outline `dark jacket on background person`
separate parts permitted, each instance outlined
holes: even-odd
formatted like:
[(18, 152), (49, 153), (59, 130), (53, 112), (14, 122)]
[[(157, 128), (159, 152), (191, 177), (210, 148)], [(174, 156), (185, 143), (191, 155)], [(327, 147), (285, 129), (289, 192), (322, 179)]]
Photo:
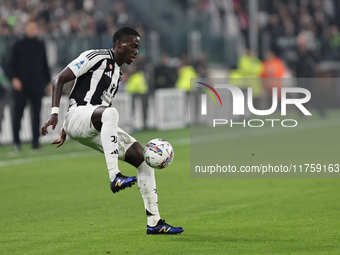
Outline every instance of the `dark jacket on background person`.
[(50, 73), (47, 61), (45, 46), (43, 42), (36, 38), (30, 38), (24, 37), (15, 43), (12, 48), (10, 60), (8, 68), (8, 76), (11, 81), (15, 76), (21, 80), (24, 90), (39, 90), (44, 89), (47, 84), (51, 80)]
[(315, 54), (310, 51), (308, 51), (301, 53), (299, 52), (297, 60), (295, 64), (296, 65), (295, 68), (296, 77), (299, 78), (311, 78), (315, 76), (315, 67), (318, 63), (318, 58)]
[[(50, 81), (50, 73), (48, 65), (45, 47), (43, 42), (32, 35), (32, 37), (26, 36), (19, 40), (13, 45), (7, 71), (9, 77), (12, 82), (13, 90), (12, 88), (13, 108), (13, 136), (14, 150), (19, 151), (21, 147), (21, 141), (19, 133), (21, 126), (21, 120), (28, 101), (30, 102), (32, 117), (31, 115), (32, 129), (32, 149), (40, 149), (39, 141), (40, 133), (40, 121), (41, 103), (45, 92), (45, 88)], [(13, 78), (19, 79), (22, 89), (16, 89), (13, 83)], [(31, 29), (30, 33), (32, 32), (34, 27), (33, 23), (28, 23), (26, 29)]]

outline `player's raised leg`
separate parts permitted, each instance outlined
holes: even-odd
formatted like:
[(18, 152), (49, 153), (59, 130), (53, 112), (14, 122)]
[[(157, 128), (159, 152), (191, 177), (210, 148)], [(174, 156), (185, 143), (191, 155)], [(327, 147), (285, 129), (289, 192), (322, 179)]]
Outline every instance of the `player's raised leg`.
[(126, 152), (125, 157), (125, 161), (136, 167), (138, 172), (138, 186), (144, 202), (147, 218), (147, 234), (178, 234), (183, 232), (183, 228), (179, 227), (173, 227), (161, 219), (158, 208), (158, 196), (156, 186), (155, 178), (154, 169), (147, 165), (143, 157), (143, 148), (138, 142), (134, 142)]
[(104, 153), (109, 173), (110, 182), (111, 189), (114, 193), (127, 187), (131, 187), (137, 181), (136, 177), (127, 177), (121, 174), (118, 167), (118, 124), (119, 116), (118, 112), (115, 108), (100, 106), (93, 113), (91, 119), (92, 123), (97, 130), (101, 132), (101, 140)]

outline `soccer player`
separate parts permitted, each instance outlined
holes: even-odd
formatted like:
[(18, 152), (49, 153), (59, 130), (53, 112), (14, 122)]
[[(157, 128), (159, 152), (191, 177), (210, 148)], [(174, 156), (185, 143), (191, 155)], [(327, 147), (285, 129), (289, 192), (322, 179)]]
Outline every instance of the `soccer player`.
[(118, 159), (123, 160), (137, 168), (138, 184), (145, 206), (147, 218), (147, 234), (177, 234), (183, 232), (183, 227), (173, 227), (160, 218), (158, 207), (158, 198), (154, 173), (154, 169), (146, 164), (143, 157), (143, 148), (134, 138), (118, 127), (119, 113), (112, 105), (112, 100), (118, 90), (119, 84), (122, 78), (121, 66), (125, 63), (129, 65), (135, 61), (140, 44), (140, 37), (137, 31), (128, 27), (123, 27), (116, 31), (113, 37), (113, 45), (112, 49), (85, 51), (56, 76), (52, 83), (53, 87), (51, 116), (43, 126), (41, 132), (43, 137), (48, 133), (47, 128), (52, 125), (53, 131), (58, 122), (59, 104), (64, 84), (75, 79), (74, 85), (70, 95), (70, 103), (59, 138), (51, 143), (61, 147), (66, 138), (66, 134), (70, 137), (87, 146), (104, 153), (110, 178), (110, 186), (113, 193), (132, 186), (137, 181), (137, 177), (127, 177), (121, 174), (118, 167)]

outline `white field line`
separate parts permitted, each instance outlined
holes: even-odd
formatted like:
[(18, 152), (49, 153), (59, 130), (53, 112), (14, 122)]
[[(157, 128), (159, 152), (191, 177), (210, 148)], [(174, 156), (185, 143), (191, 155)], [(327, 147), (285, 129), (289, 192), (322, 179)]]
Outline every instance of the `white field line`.
[(26, 157), (28, 158), (18, 159), (8, 160), (0, 162), (0, 167), (8, 166), (13, 165), (18, 165), (30, 163), (40, 162), (44, 161), (57, 160), (69, 159), (73, 158), (86, 157), (96, 156), (100, 155), (100, 153), (96, 151), (88, 151), (84, 152), (78, 152), (59, 154), (45, 156), (47, 155), (42, 156)]
[[(331, 120), (317, 121), (313, 122), (300, 124), (294, 128), (282, 128), (278, 129), (274, 128), (252, 128), (251, 130), (243, 131), (233, 131), (232, 132), (230, 128), (226, 128), (226, 132), (222, 134), (214, 134), (196, 137), (190, 137), (178, 139), (174, 139), (170, 142), (174, 146), (182, 146), (192, 144), (199, 144), (208, 142), (223, 141), (241, 138), (254, 137), (287, 133), (296, 132), (307, 130), (335, 126), (340, 125), (340, 120)], [(88, 151), (84, 152), (79, 152), (59, 154), (47, 156), (38, 156), (21, 159), (5, 160), (7, 161), (0, 162), (0, 167), (8, 166), (13, 165), (18, 165), (37, 162), (54, 160), (58, 160), (76, 158), (96, 156), (101, 155), (96, 151)]]

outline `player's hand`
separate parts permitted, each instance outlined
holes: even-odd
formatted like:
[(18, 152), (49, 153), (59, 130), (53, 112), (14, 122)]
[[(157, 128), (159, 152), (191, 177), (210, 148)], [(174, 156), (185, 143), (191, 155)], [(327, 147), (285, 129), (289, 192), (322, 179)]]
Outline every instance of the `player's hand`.
[(52, 125), (52, 129), (53, 131), (58, 123), (58, 114), (52, 114), (48, 121), (44, 124), (41, 130), (41, 135), (44, 136), (47, 134), (48, 134), (47, 128)]
[(55, 147), (57, 148), (61, 146), (65, 142), (66, 138), (66, 133), (63, 127), (62, 129), (61, 127), (60, 134), (59, 138), (51, 142), (51, 144), (59, 144)]

